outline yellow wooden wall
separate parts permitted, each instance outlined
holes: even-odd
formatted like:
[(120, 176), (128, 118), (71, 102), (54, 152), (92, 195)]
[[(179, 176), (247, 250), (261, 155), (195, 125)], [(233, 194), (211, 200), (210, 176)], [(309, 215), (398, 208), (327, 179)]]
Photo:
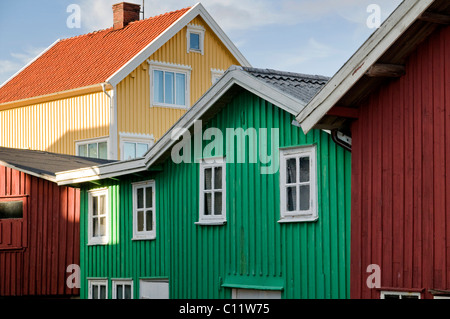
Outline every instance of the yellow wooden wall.
[[(150, 85), (149, 66), (148, 62), (144, 62), (121, 82), (117, 85), (118, 123), (118, 132), (148, 134), (153, 134), (155, 140), (159, 139), (187, 110), (172, 108), (150, 107)], [(232, 65), (239, 65), (239, 63), (202, 19), (199, 15), (189, 23), (205, 27), (204, 55), (192, 52), (187, 54), (187, 40), (186, 36), (187, 28), (186, 26), (166, 43), (148, 59), (165, 63), (185, 65), (191, 67), (190, 100), (191, 107), (211, 86), (211, 69), (227, 70)]]
[(101, 137), (109, 135), (110, 107), (109, 99), (104, 92), (98, 92), (46, 102), (9, 109), (0, 111), (0, 146), (6, 147), (31, 149), (75, 155), (75, 141), (84, 139)]

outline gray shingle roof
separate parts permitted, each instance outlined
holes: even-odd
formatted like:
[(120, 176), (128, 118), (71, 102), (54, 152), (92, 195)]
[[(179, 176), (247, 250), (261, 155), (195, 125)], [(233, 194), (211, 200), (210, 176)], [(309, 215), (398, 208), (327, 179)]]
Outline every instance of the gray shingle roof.
[(60, 154), (33, 150), (19, 149), (0, 147), (0, 165), (4, 165), (16, 169), (35, 174), (42, 177), (42, 178), (51, 179), (56, 176), (55, 172), (77, 169), (87, 167), (95, 166), (99, 164), (104, 164), (113, 162), (114, 161)]
[(262, 81), (263, 81), (292, 96), (302, 101), (307, 104), (322, 87), (327, 83), (330, 78), (328, 77), (317, 75), (309, 75), (305, 74), (281, 71), (270, 69), (262, 69), (258, 68), (242, 67), (243, 70)]

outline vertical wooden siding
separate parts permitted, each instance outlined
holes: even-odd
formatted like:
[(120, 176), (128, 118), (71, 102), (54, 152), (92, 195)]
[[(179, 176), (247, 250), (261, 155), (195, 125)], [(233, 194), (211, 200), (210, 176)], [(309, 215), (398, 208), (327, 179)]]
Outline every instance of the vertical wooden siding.
[[(82, 191), (81, 239), (82, 285), (81, 298), (87, 298), (87, 277), (108, 278), (111, 292), (111, 278), (134, 278), (134, 297), (139, 297), (139, 279), (149, 277), (164, 277), (169, 279), (170, 298), (231, 298), (231, 289), (220, 287), (226, 277), (232, 276), (246, 280), (265, 282), (279, 279), (284, 285), (283, 298), (349, 298), (350, 228), (350, 153), (335, 145), (326, 132), (315, 131), (305, 136), (300, 129), (290, 124), (295, 117), (247, 92), (237, 97), (209, 123), (206, 127), (216, 127), (225, 132), (227, 128), (280, 128), (280, 147), (317, 144), (318, 159), (319, 219), (315, 222), (279, 224), (279, 174), (261, 175), (259, 170), (260, 164), (227, 164), (227, 224), (222, 226), (197, 226), (199, 207), (199, 164), (193, 163), (174, 164), (170, 158), (164, 163), (162, 172), (143, 177), (124, 177), (119, 181), (105, 181), (103, 186), (109, 186), (112, 221), (111, 226), (112, 236), (110, 244), (102, 246), (87, 246), (87, 190)], [(156, 213), (157, 233), (155, 241), (132, 241), (132, 181), (156, 179)]]
[[(79, 294), (79, 289), (69, 289), (66, 284), (67, 275), (66, 270), (68, 265), (73, 264), (79, 265), (79, 198), (79, 190), (67, 187), (59, 187), (53, 183), (0, 165), (0, 197), (25, 196), (27, 203), (27, 210), (24, 214), (24, 238), (21, 249), (0, 249), (0, 296), (60, 295), (71, 296)], [(6, 221), (0, 221), (1, 225)]]
[[(172, 108), (150, 107), (150, 80), (148, 63), (144, 62), (122, 81), (117, 85), (118, 107), (118, 132), (152, 134), (158, 140), (187, 110)], [(204, 55), (195, 52), (187, 53), (186, 27), (181, 30), (151, 56), (148, 59), (165, 63), (186, 65), (191, 67), (190, 98), (190, 105), (194, 104), (211, 86), (211, 68), (225, 70), (231, 66), (239, 64), (233, 56), (214, 33), (200, 17), (196, 17), (190, 24), (200, 25), (205, 28), (205, 40)]]
[(107, 136), (109, 135), (109, 102), (109, 98), (102, 92), (98, 92), (32, 105), (0, 111), (0, 146), (6, 147), (32, 149), (66, 154), (75, 155), (75, 141), (84, 139)]
[(351, 298), (379, 298), (379, 292), (366, 286), (366, 279), (371, 273), (366, 273), (367, 265), (376, 264), (381, 267), (381, 286), (424, 290), (426, 298), (431, 297), (427, 289), (450, 289), (450, 200), (450, 156), (450, 134), (448, 128), (450, 121), (450, 28), (448, 27), (435, 33), (412, 54), (407, 62), (405, 76), (382, 87), (360, 109), (360, 117), (352, 127), (353, 144), (352, 155), (352, 229)]

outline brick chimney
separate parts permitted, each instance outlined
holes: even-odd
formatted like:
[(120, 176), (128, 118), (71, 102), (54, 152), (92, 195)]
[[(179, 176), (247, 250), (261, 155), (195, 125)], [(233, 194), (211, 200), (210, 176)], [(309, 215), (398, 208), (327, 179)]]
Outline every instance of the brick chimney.
[(131, 22), (140, 20), (140, 5), (126, 2), (121, 2), (112, 6), (113, 12), (113, 26), (114, 30), (121, 29), (128, 25)]

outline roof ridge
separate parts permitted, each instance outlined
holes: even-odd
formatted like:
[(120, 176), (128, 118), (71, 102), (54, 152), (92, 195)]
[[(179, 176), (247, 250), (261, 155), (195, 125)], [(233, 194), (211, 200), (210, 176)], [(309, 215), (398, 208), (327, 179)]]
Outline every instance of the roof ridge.
[(315, 80), (322, 81), (327, 81), (331, 78), (326, 76), (321, 75), (317, 75), (301, 73), (287, 71), (273, 70), (275, 69), (265, 68), (261, 68), (243, 67), (243, 70), (249, 72), (262, 74), (269, 75), (274, 75), (285, 76), (294, 77), (298, 78)]
[[(128, 25), (121, 29), (116, 30), (118, 31), (124, 29), (129, 25), (135, 24), (137, 23), (141, 23), (145, 21), (147, 22), (150, 20), (173, 14), (190, 9), (193, 7), (191, 5), (190, 7), (186, 7), (181, 9), (173, 10), (168, 12), (162, 13), (158, 15), (150, 17), (140, 20), (133, 21), (128, 24)], [(92, 31), (87, 33), (65, 38), (60, 39), (60, 41), (66, 41), (75, 39), (87, 36), (91, 36), (98, 33), (109, 31), (114, 31), (113, 27), (108, 27), (110, 28), (101, 29)]]

